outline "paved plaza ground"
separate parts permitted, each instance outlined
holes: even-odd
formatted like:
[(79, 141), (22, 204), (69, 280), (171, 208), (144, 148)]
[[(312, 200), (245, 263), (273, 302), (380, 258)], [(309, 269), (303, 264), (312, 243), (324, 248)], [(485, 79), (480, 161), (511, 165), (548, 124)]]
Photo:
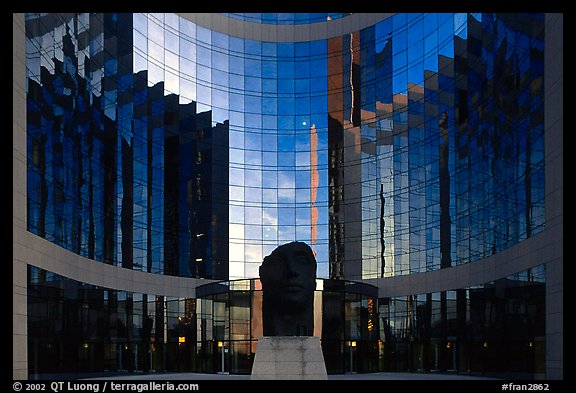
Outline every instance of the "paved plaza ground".
[[(465, 375), (442, 373), (411, 373), (405, 372), (401, 373), (387, 372), (380, 372), (376, 373), (368, 373), (338, 374), (328, 375), (328, 380), (494, 380), (494, 378), (479, 376)], [(126, 375), (118, 374), (114, 375), (98, 376), (82, 378), (84, 380), (116, 380), (120, 381), (139, 380), (152, 380), (156, 381), (179, 380), (193, 381), (208, 380), (250, 380), (250, 375), (209, 374), (199, 373), (131, 373)]]

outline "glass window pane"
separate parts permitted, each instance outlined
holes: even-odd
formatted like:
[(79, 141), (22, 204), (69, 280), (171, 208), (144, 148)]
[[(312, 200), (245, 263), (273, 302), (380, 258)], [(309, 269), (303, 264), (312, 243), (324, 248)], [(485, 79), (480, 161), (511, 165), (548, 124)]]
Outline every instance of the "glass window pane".
[(265, 204), (276, 203), (277, 203), (277, 190), (275, 189), (270, 188), (266, 188), (262, 190), (262, 200)]
[(154, 18), (154, 16), (150, 16), (148, 22), (148, 38), (163, 47), (164, 45), (164, 31), (162, 22)]
[(147, 49), (148, 39), (145, 34), (147, 33), (145, 31), (144, 34), (143, 34), (137, 31), (134, 31), (134, 48), (135, 46), (137, 52), (141, 54), (145, 54), (147, 53)]
[(271, 168), (275, 168), (278, 164), (278, 154), (275, 152), (268, 152), (266, 151), (262, 153), (262, 165), (266, 168), (270, 169)]
[[(280, 190), (282, 190), (282, 195), (286, 197), (293, 194), (289, 192), (284, 192), (285, 190), (290, 191), (294, 191), (295, 187), (295, 171), (279, 171), (278, 176), (278, 180), (279, 198), (280, 196)], [(287, 202), (293, 202), (293, 199)]]
[[(274, 170), (272, 171), (264, 171), (263, 174), (263, 181), (262, 186), (266, 188), (275, 189), (278, 187), (278, 172)], [(264, 153), (264, 157), (267, 157), (267, 154), (272, 154), (276, 155), (276, 153)], [(277, 165), (273, 164), (275, 165), (271, 165), (271, 167), (275, 167)]]
[(208, 29), (197, 24), (196, 29), (196, 34), (198, 41), (203, 43), (206, 44), (211, 44), (211, 30)]
[(229, 41), (228, 36), (224, 34), (217, 31), (212, 31), (212, 44), (213, 48), (222, 49), (223, 51), (227, 51), (229, 46)]
[(164, 64), (164, 49), (162, 45), (157, 43), (154, 41), (149, 39), (148, 42), (148, 53), (149, 59), (156, 62), (159, 66)]
[(180, 26), (180, 33), (181, 37), (184, 36), (194, 39), (196, 38), (196, 25), (190, 21), (185, 18), (180, 17), (182, 18), (179, 18)]
[(262, 202), (262, 191), (260, 182), (255, 182), (253, 183), (258, 183), (253, 186), (252, 182), (248, 180), (246, 188), (245, 186), (245, 201), (248, 202), (254, 203), (258, 203)]
[[(275, 208), (265, 207), (267, 208), (263, 208), (263, 216), (262, 214), (263, 219), (262, 224), (266, 226), (264, 229), (264, 234), (268, 233), (271, 234), (267, 229), (268, 226), (274, 226), (278, 225), (278, 210), (279, 209)], [(273, 228), (271, 228), (275, 231), (277, 229)]]
[(229, 58), (227, 54), (220, 52), (216, 50), (212, 50), (212, 62), (213, 68), (220, 70), (226, 73), (228, 73), (229, 69), (229, 64), (228, 60)]
[(261, 209), (259, 208), (246, 206), (244, 209), (245, 213), (245, 221), (243, 221), (247, 224), (261, 224)]
[(147, 34), (148, 30), (148, 19), (146, 15), (141, 13), (134, 13), (133, 15), (133, 19), (134, 29), (139, 32), (143, 34)]
[(180, 40), (179, 49), (180, 56), (181, 56), (187, 59), (195, 61), (196, 59), (196, 45), (187, 38), (182, 38), (181, 36)]
[(170, 51), (175, 53), (179, 53), (179, 36), (172, 32), (173, 31), (166, 30), (165, 33), (165, 48)]

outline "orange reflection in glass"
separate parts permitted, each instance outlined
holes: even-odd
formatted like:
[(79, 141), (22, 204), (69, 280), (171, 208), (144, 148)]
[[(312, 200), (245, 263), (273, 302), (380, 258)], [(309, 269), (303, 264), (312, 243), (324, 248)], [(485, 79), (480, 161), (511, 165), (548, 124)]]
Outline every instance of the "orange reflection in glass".
[(317, 197), (317, 191), (319, 183), (318, 160), (317, 150), (318, 148), (318, 137), (315, 126), (313, 123), (310, 130), (310, 181), (311, 203), (311, 242), (313, 246), (316, 243), (317, 237), (318, 210), (315, 204)]

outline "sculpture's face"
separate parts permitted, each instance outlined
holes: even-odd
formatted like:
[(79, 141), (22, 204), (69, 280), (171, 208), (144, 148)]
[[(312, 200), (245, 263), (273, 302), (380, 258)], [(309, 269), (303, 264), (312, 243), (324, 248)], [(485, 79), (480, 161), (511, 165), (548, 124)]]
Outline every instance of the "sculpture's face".
[(265, 258), (264, 262), (260, 268), (260, 275), (264, 291), (268, 294), (273, 303), (284, 312), (297, 312), (305, 308), (312, 303), (316, 282), (316, 262), (309, 247), (303, 243), (294, 242), (279, 247), (270, 255)]

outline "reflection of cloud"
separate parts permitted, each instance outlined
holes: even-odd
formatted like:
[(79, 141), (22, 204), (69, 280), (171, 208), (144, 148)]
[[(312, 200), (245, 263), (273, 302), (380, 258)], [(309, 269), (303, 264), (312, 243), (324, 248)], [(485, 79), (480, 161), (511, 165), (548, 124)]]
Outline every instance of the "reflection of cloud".
[(230, 168), (229, 171), (230, 185), (233, 185), (244, 186), (244, 171), (243, 169), (235, 168)]
[(255, 185), (261, 186), (262, 180), (262, 172), (258, 170), (250, 170), (246, 169), (245, 171), (244, 169), (245, 175), (244, 174), (245, 180), (245, 185), (249, 186), (253, 183)]
[(278, 201), (281, 202), (288, 203), (295, 202), (295, 172), (278, 171)]
[(263, 197), (262, 195), (262, 199), (265, 205), (269, 205), (272, 204), (276, 205), (277, 203), (277, 192), (276, 188), (271, 189), (269, 188), (264, 188), (262, 191)]
[(243, 262), (244, 256), (244, 245), (239, 243), (230, 243), (229, 246), (229, 257), (231, 262), (230, 265), (231, 266), (233, 261)]
[(279, 202), (288, 203), (294, 203), (295, 201), (295, 189), (291, 188), (293, 189), (283, 188), (285, 189), (278, 189), (278, 200)]
[(229, 186), (229, 199), (232, 201), (243, 201), (244, 199), (244, 189), (243, 187), (235, 186)]
[(249, 263), (245, 264), (245, 278), (258, 278), (259, 276), (259, 268), (261, 261), (257, 261), (260, 262), (260, 263)]
[(237, 279), (244, 278), (244, 263), (238, 262), (231, 262), (229, 265), (229, 275), (231, 280), (233, 279)]
[(229, 224), (229, 238), (232, 240), (243, 240), (244, 238), (244, 226), (241, 224), (231, 224), (233, 223)]
[(260, 151), (253, 151), (245, 150), (244, 153), (244, 160), (245, 164), (253, 165), (258, 167), (262, 165), (262, 156)]
[(317, 266), (317, 277), (320, 278), (327, 278), (329, 277), (328, 264), (326, 263), (318, 263)]
[(262, 213), (262, 225), (265, 226), (277, 226), (278, 224), (278, 218), (277, 214), (275, 215), (270, 214), (269, 209), (265, 209)]
[(293, 171), (278, 171), (278, 188), (281, 189), (286, 189), (286, 188), (290, 189), (294, 189), (295, 187), (295, 172)]
[(295, 241), (295, 235), (296, 237), (295, 230), (295, 226), (293, 225), (287, 225), (283, 226), (278, 227), (278, 238), (280, 242), (284, 242)]
[(262, 210), (261, 208), (251, 207), (245, 207), (245, 223), (248, 224), (261, 224)]
[(262, 260), (262, 246), (260, 245), (252, 245), (246, 244), (245, 247), (245, 261), (248, 262), (261, 262)]
[(298, 152), (307, 152), (310, 148), (310, 147), (307, 141), (303, 141), (298, 138), (296, 140), (295, 147), (295, 151)]

